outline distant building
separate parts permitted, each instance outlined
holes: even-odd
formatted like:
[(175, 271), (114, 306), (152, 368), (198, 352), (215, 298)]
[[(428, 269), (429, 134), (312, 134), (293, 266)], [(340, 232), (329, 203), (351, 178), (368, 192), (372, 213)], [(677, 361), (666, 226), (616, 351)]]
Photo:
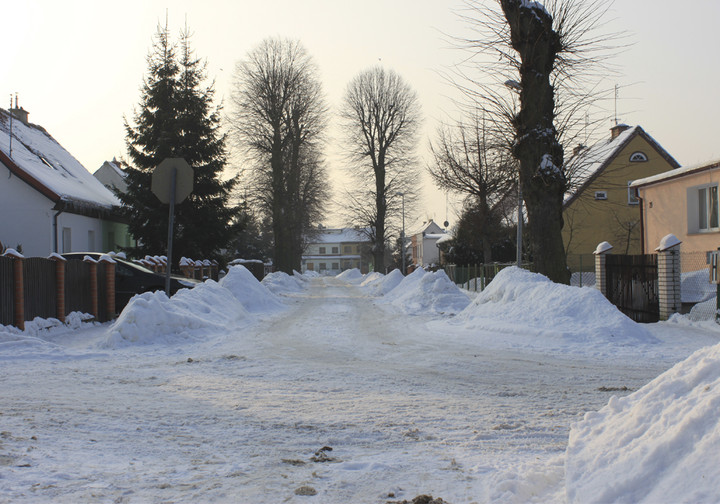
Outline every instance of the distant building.
[(448, 236), (445, 230), (431, 219), (422, 223), (420, 227), (410, 237), (410, 242), (412, 253), (412, 265), (417, 266), (428, 267), (440, 264), (440, 251), (437, 245), (439, 240)]
[(126, 174), (122, 168), (122, 163), (113, 158), (113, 161), (105, 161), (101, 167), (94, 172), (93, 176), (101, 182), (106, 187), (112, 191), (117, 190), (124, 193), (127, 192)]
[(62, 253), (79, 251), (100, 252), (114, 250), (119, 246), (132, 246), (127, 225), (117, 211), (120, 201), (43, 128), (28, 121), (28, 112), (16, 105), (11, 111), (0, 109), (0, 213), (0, 244), (13, 248), (21, 247), (23, 255), (45, 257), (54, 252)]
[(369, 272), (370, 248), (370, 241), (366, 234), (354, 228), (339, 228), (337, 229), (321, 229), (309, 242), (302, 257), (302, 272), (313, 271), (323, 274), (334, 275), (346, 270), (354, 268), (359, 269), (363, 274)]
[(665, 172), (679, 167), (678, 162), (657, 142), (639, 126), (632, 127), (621, 124), (611, 128), (611, 137), (590, 147), (578, 146), (566, 164), (566, 170), (570, 179), (570, 188), (566, 194), (563, 207), (564, 226), (562, 232), (565, 248), (568, 255), (568, 266), (575, 271), (579, 268), (580, 255), (591, 255), (599, 242), (606, 241), (612, 243), (617, 253), (639, 254), (641, 250), (641, 219), (639, 203), (630, 184), (635, 180)]

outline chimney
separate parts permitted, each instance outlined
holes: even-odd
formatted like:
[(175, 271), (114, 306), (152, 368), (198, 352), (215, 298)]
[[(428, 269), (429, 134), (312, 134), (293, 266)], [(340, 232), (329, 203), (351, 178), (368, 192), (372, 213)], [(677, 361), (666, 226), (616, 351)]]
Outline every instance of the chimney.
[(12, 96), (11, 99), (11, 105), (10, 112), (14, 117), (22, 122), (28, 126), (28, 112), (23, 109), (22, 107), (18, 107), (18, 96), (16, 92), (15, 99), (15, 106), (16, 107), (12, 108)]
[(624, 131), (630, 128), (631, 127), (626, 124), (616, 124), (615, 126), (611, 128), (611, 139), (615, 139), (616, 138)]

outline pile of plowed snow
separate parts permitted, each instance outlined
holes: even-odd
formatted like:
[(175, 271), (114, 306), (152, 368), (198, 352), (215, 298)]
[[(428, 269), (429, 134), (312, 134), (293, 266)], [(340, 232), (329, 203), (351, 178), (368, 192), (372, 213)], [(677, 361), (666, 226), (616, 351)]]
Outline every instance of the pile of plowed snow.
[(376, 296), (382, 296), (394, 289), (405, 278), (399, 270), (395, 269), (385, 276), (382, 273), (374, 272), (367, 275), (360, 285), (371, 295)]
[[(219, 284), (209, 279), (192, 289), (182, 289), (169, 299), (162, 291), (145, 293), (133, 297), (118, 318), (109, 328), (108, 336), (101, 346), (112, 348), (135, 345), (202, 340), (209, 330), (232, 330), (255, 320), (251, 313), (266, 313), (280, 310), (284, 305), (266, 286), (262, 284), (243, 266), (233, 266)], [(290, 280), (294, 285), (298, 285), (295, 280)]]
[(248, 269), (241, 265), (231, 267), (226, 276), (219, 281), (219, 285), (229, 290), (238, 301), (251, 313), (269, 312), (273, 312), (283, 308), (285, 306), (274, 293), (269, 290), (267, 286), (258, 281), (255, 277)]
[(163, 343), (174, 343), (185, 341), (202, 340), (208, 329), (215, 331), (230, 327), (236, 327), (238, 323), (251, 317), (250, 313), (244, 307), (228, 290), (210, 279), (192, 289), (182, 289), (170, 298), (162, 291), (144, 293), (133, 297), (118, 318), (109, 329), (109, 335), (103, 346), (111, 348), (129, 345)]
[(465, 310), (460, 313), (454, 322), (470, 328), (503, 333), (529, 341), (528, 336), (542, 336), (550, 340), (555, 339), (560, 346), (572, 343), (582, 343), (589, 347), (595, 345), (606, 346), (611, 342), (613, 346), (634, 345), (641, 343), (654, 343), (658, 341), (645, 328), (628, 318), (606, 299), (599, 290), (589, 287), (573, 287), (552, 282), (547, 277), (515, 267), (510, 267), (502, 270)]
[(268, 274), (263, 279), (261, 283), (276, 295), (284, 295), (301, 292), (307, 288), (305, 284), (310, 278), (305, 278), (300, 274), (296, 273), (291, 275), (281, 271), (277, 271)]
[(622, 398), (612, 397), (608, 405), (597, 412), (587, 413), (582, 421), (572, 426), (566, 453), (566, 490), (569, 503), (626, 502), (631, 503), (684, 502), (717, 502), (720, 477), (720, 415), (720, 344), (698, 351), (633, 394)]
[(389, 303), (400, 308), (408, 314), (453, 314), (462, 311), (470, 302), (469, 297), (448, 278), (444, 271), (428, 272), (419, 267), (412, 273), (402, 279), (393, 289), (389, 291), (381, 298), (381, 302)]
[(364, 277), (360, 270), (356, 268), (352, 268), (344, 271), (337, 275), (337, 278), (345, 281), (349, 283), (356, 284), (361, 283), (364, 279)]

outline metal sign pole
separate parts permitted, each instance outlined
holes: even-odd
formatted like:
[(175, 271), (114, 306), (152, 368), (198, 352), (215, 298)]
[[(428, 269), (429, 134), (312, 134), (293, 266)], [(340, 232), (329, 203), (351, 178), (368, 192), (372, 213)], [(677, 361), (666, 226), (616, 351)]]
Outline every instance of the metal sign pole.
[(171, 263), (172, 265), (172, 246), (174, 222), (174, 211), (176, 191), (177, 173), (177, 168), (173, 167), (172, 169), (170, 193), (169, 213), (168, 234), (167, 264), (166, 268), (165, 291), (167, 296), (170, 297)]

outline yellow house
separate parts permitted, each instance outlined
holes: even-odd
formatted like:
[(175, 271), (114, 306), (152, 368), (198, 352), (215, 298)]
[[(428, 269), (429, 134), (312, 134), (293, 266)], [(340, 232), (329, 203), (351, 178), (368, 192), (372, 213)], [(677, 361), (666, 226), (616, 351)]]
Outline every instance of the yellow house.
[(599, 242), (608, 241), (613, 245), (615, 253), (628, 254), (641, 254), (641, 215), (639, 201), (630, 185), (635, 180), (659, 174), (679, 167), (678, 162), (658, 143), (639, 126), (632, 127), (621, 124), (611, 128), (611, 137), (590, 147), (578, 146), (567, 164), (569, 189), (565, 196), (563, 216), (564, 220), (563, 237), (568, 259), (568, 266), (575, 272), (582, 261), (590, 263), (592, 254)]
[(646, 253), (651, 252), (666, 235), (673, 234), (681, 241), (683, 253), (699, 252), (703, 253), (718, 249), (720, 245), (720, 206), (719, 202), (720, 170), (720, 160), (680, 168), (658, 175), (638, 180), (633, 183), (641, 202), (642, 224), (642, 243)]

